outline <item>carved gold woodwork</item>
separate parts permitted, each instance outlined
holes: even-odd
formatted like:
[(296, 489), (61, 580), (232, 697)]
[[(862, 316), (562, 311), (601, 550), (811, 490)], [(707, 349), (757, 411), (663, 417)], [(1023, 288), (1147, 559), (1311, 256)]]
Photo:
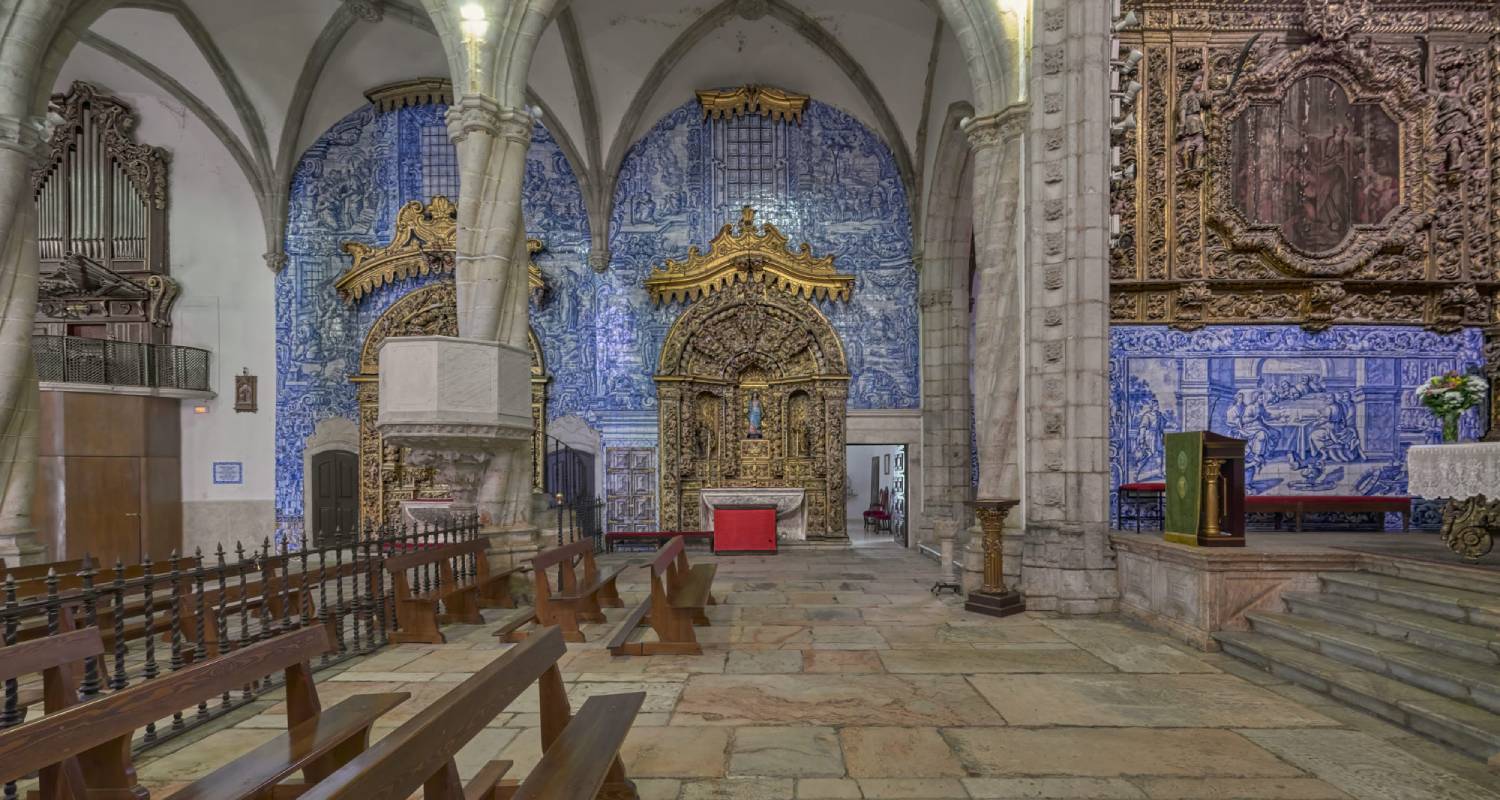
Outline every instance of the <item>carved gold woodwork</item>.
[[(712, 262), (715, 266), (699, 274), (706, 281), (692, 290), (689, 283), (652, 290), (660, 298), (679, 296), (696, 300), (675, 320), (664, 341), (656, 376), (659, 408), (661, 523), (664, 530), (701, 530), (699, 494), (706, 487), (789, 487), (805, 489), (809, 537), (846, 537), (844, 507), (846, 406), (849, 375), (842, 343), (826, 318), (811, 301), (814, 291), (781, 278), (762, 280), (753, 275), (793, 256), (786, 249), (786, 239), (769, 224), (759, 231), (748, 208), (737, 235), (726, 225), (706, 258), (690, 253), (688, 264)], [(751, 403), (760, 405), (760, 439), (751, 436)], [(732, 270), (744, 270), (742, 278), (722, 280), (720, 259)], [(832, 259), (812, 259), (805, 244), (801, 253), (832, 275)], [(827, 287), (827, 297), (847, 298), (848, 284)]]
[[(1118, 244), (1111, 256), (1111, 318), (1116, 323), (1167, 323), (1186, 330), (1217, 323), (1292, 323), (1317, 331), (1336, 324), (1405, 323), (1445, 331), (1500, 322), (1495, 296), (1500, 290), (1500, 138), (1500, 38), (1489, 4), (1464, 0), (1329, 2), (1325, 0), (1260, 0), (1231, 4), (1201, 0), (1140, 0), (1131, 4), (1144, 24), (1121, 34), (1122, 44), (1145, 53), (1136, 77), (1142, 84), (1135, 129), (1117, 137), (1123, 165), (1135, 165), (1135, 180), (1112, 195), (1112, 208), (1120, 217)], [(1294, 88), (1319, 82), (1337, 87), (1351, 108), (1378, 108), (1399, 134), (1393, 203), (1379, 219), (1354, 220), (1337, 244), (1306, 247), (1289, 240), (1279, 226), (1248, 215), (1236, 201), (1236, 121), (1283, 101)], [(1305, 145), (1315, 158), (1329, 145), (1321, 141)]]
[(848, 300), (855, 277), (835, 272), (832, 256), (813, 257), (809, 243), (803, 242), (795, 253), (788, 248), (788, 239), (770, 222), (756, 226), (754, 208), (744, 206), (738, 226), (726, 224), (712, 240), (707, 254), (701, 253), (696, 246), (689, 247), (686, 261), (667, 260), (663, 266), (653, 269), (644, 285), (656, 303), (694, 300), (737, 283), (762, 283), (801, 298)]
[(731, 90), (700, 90), (696, 94), (704, 114), (704, 119), (718, 119), (753, 114), (770, 117), (774, 121), (787, 121), (799, 124), (809, 98), (804, 95), (795, 94), (769, 87), (746, 86)]
[[(359, 371), (352, 379), (358, 386), (360, 442), (360, 506), (362, 523), (399, 522), (402, 501), (447, 499), (448, 488), (434, 482), (432, 469), (408, 466), (407, 449), (384, 445), (377, 430), (379, 350), (386, 338), (393, 336), (458, 336), (458, 326), (455, 287), (451, 279), (443, 279), (413, 291), (392, 304), (372, 325), (360, 350)], [(452, 271), (456, 231), (454, 208), (448, 198), (436, 195), (427, 206), (413, 200), (400, 210), (391, 244), (379, 249), (356, 243), (345, 243), (344, 250), (354, 256), (354, 263), (334, 285), (352, 304), (384, 284), (415, 275)], [(528, 328), (532, 423), (532, 489), (540, 492), (544, 475), (547, 372), (540, 344), (533, 329)], [(528, 266), (528, 281), (533, 299), (538, 299), (547, 286), (535, 262)], [(544, 249), (540, 239), (527, 239), (528, 250), (532, 255)]]
[(418, 78), (383, 85), (367, 90), (364, 97), (382, 112), (396, 111), (401, 108), (428, 105), (452, 105), (453, 95), (451, 82), (444, 78)]

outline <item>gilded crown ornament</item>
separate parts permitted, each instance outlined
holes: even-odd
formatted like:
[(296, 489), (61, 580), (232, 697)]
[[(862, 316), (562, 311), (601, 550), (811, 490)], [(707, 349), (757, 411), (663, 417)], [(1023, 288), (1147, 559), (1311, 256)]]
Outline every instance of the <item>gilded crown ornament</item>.
[(664, 265), (653, 270), (644, 285), (655, 303), (691, 301), (738, 283), (760, 282), (810, 300), (821, 299), (849, 300), (855, 276), (835, 272), (833, 256), (813, 257), (809, 243), (803, 242), (795, 253), (788, 248), (788, 238), (769, 222), (757, 226), (753, 207), (744, 206), (738, 226), (726, 223), (712, 240), (707, 254), (702, 254), (696, 246), (690, 247), (686, 261), (667, 260)]
[(788, 121), (800, 124), (802, 115), (809, 100), (808, 96), (791, 93), (771, 87), (746, 86), (731, 90), (701, 90), (696, 93), (705, 118), (721, 119), (752, 114), (769, 117), (774, 121)]

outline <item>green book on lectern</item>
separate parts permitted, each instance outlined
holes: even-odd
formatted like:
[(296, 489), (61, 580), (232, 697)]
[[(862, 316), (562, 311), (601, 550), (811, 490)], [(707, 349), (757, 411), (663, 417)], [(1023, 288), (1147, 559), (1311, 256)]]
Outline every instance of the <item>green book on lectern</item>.
[(1202, 516), (1202, 460), (1204, 448), (1204, 431), (1164, 434), (1166, 501), (1164, 533), (1168, 541), (1181, 541), (1185, 543), (1196, 543)]

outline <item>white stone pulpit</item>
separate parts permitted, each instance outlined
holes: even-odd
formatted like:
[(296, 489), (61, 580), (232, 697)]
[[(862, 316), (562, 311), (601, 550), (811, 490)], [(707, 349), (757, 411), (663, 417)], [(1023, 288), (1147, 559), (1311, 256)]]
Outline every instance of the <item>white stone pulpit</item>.
[(706, 530), (713, 531), (713, 512), (718, 507), (775, 506), (777, 518), (777, 539), (783, 541), (806, 541), (807, 515), (804, 490), (800, 488), (715, 488), (700, 490), (700, 517)]

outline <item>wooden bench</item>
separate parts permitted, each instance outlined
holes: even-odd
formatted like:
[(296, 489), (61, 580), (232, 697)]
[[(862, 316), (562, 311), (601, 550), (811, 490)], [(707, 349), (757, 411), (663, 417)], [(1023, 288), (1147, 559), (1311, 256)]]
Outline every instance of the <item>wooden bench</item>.
[[(66, 575), (81, 571), (84, 567), (84, 558), (74, 559), (27, 565), (8, 566), (4, 559), (0, 557), (0, 580), (8, 576), (18, 582), (38, 578), (44, 578), (50, 570), (59, 575)], [(97, 568), (97, 561), (91, 558), (90, 560)]]
[[(626, 617), (616, 629), (607, 646), (613, 655), (701, 654), (702, 650), (693, 630), (693, 625), (710, 625), (704, 606), (717, 604), (710, 592), (717, 565), (709, 564), (689, 565), (683, 539), (676, 536), (660, 549), (651, 563), (642, 567), (650, 570), (650, 595)], [(631, 641), (631, 635), (643, 619), (648, 620), (657, 637), (657, 641)]]
[[(19, 780), (40, 770), (42, 799), (75, 800), (150, 796), (136, 781), (131, 759), (131, 740), (135, 730), (202, 701), (210, 700), (280, 670), (285, 672), (288, 731), (172, 794), (176, 800), (219, 800), (296, 796), (302, 785), (281, 783), (299, 770), (308, 784), (324, 779), (366, 749), (370, 724), (410, 696), (405, 693), (358, 695), (322, 711), (308, 662), (330, 648), (325, 628), (314, 626), (291, 632), (76, 705), (0, 731), (0, 783)], [(0, 649), (0, 664), (8, 663), (10, 648)]]
[[(486, 545), (482, 539), (466, 542), (442, 545), (385, 558), (385, 568), (392, 578), (397, 629), (389, 635), (394, 643), (446, 643), (446, 638), (439, 629), (440, 624), (483, 624), (483, 618), (480, 612), (478, 575), (482, 569), (487, 576)], [(407, 572), (436, 564), (439, 569), (435, 585), (422, 586)], [(473, 560), (476, 572), (467, 575), (467, 564)]]
[(650, 548), (658, 548), (674, 537), (682, 537), (686, 539), (699, 539), (712, 541), (712, 531), (689, 531), (681, 532), (651, 531), (647, 532), (637, 531), (616, 531), (603, 534), (606, 552), (613, 552), (616, 545), (621, 542), (643, 542)]
[[(561, 627), (565, 641), (584, 642), (585, 638), (579, 627), (580, 622), (606, 622), (602, 607), (624, 607), (616, 586), (616, 578), (627, 566), (622, 565), (606, 573), (601, 572), (594, 557), (593, 541), (581, 540), (571, 544), (543, 551), (531, 559), (535, 587), (534, 606), (536, 623), (541, 626), (555, 626)], [(515, 630), (507, 633), (507, 641), (518, 641), (526, 638), (526, 631)], [(558, 574), (557, 589), (553, 589), (548, 573), (555, 566)], [(582, 578), (575, 569), (582, 564)]]
[(1402, 518), (1402, 531), (1409, 531), (1411, 498), (1403, 496), (1349, 496), (1327, 495), (1259, 495), (1245, 497), (1245, 512), (1250, 513), (1277, 513), (1276, 528), (1280, 529), (1280, 513), (1293, 515), (1296, 532), (1303, 532), (1303, 517), (1306, 512), (1379, 513), (1399, 513)]
[[(618, 752), (646, 696), (643, 692), (589, 697), (575, 717), (571, 712), (566, 689), (556, 662), (567, 652), (560, 630), (551, 626), (510, 649), (302, 795), (303, 800), (405, 800), (420, 787), (425, 800), (632, 800), (638, 797), (634, 786), (627, 778)], [(542, 758), (523, 780), (507, 779), (511, 762), (491, 760), (466, 787), (461, 783), (454, 755), (534, 683), (538, 686)]]

